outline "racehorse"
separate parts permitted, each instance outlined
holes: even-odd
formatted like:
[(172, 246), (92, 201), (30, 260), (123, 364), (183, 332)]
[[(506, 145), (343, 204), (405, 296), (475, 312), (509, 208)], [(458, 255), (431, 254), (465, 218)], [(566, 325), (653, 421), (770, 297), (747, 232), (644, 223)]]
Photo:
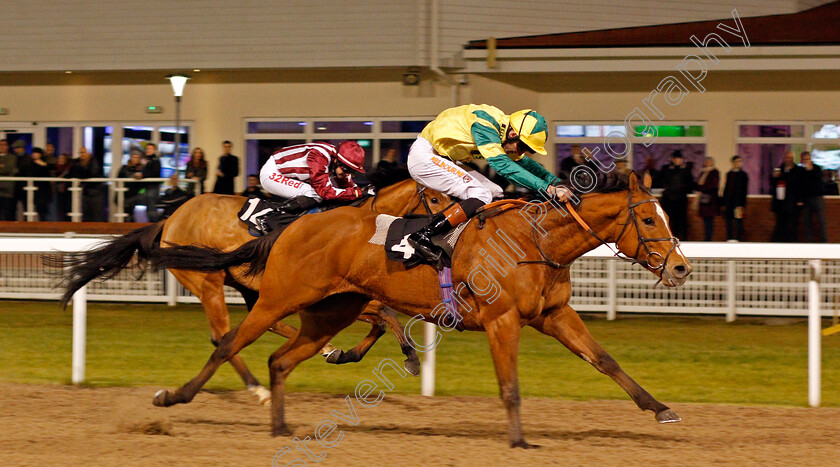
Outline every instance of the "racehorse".
[[(656, 274), (665, 286), (682, 286), (692, 269), (669, 230), (667, 217), (649, 190), (650, 177), (646, 174), (642, 185), (634, 173), (612, 188), (581, 196), (576, 214), (580, 222), (548, 203), (533, 203), (467, 224), (452, 256), (453, 281), (470, 285), (454, 289), (462, 309), (461, 325), (468, 330), (486, 331), (508, 420), (511, 447), (532, 447), (524, 440), (519, 410), (520, 402), (517, 371), (518, 343), (522, 326), (528, 325), (554, 338), (597, 369), (614, 379), (642, 410), (652, 410), (660, 423), (680, 421), (676, 413), (654, 398), (623, 371), (616, 361), (595, 341), (571, 305), (570, 263), (601, 244), (615, 244), (619, 252)], [(273, 353), (269, 360), (272, 398), (272, 434), (288, 434), (283, 404), (285, 381), (291, 371), (356, 319), (369, 299), (375, 299), (400, 312), (436, 323), (455, 317), (436, 308), (440, 302), (438, 276), (433, 267), (423, 265), (410, 269), (387, 259), (381, 247), (367, 243), (375, 232), (375, 212), (341, 208), (293, 224), (272, 247), (267, 258), (250, 258), (256, 263), (266, 262), (258, 301), (239, 327), (225, 335), (199, 375), (175, 391), (160, 390), (152, 402), (161, 407), (190, 401), (218, 367), (269, 329), (278, 320), (298, 312), (302, 322), (299, 333)], [(246, 247), (226, 254), (192, 246), (166, 249), (157, 266), (212, 270), (246, 262)], [(487, 252), (494, 243), (518, 263), (494, 274)], [(344, 234), (339, 241), (333, 233), (339, 228)], [(505, 263), (498, 249), (497, 265)], [(504, 238), (512, 242), (502, 247)]]
[[(254, 239), (245, 224), (238, 219), (238, 212), (247, 199), (240, 196), (204, 194), (190, 200), (179, 208), (166, 220), (144, 227), (112, 240), (93, 250), (65, 255), (60, 266), (69, 268), (66, 274), (68, 278), (62, 302), (65, 306), (77, 290), (93, 279), (100, 277), (110, 278), (123, 269), (136, 264), (132, 261), (136, 253), (140, 259), (151, 259), (161, 247), (166, 248), (170, 244), (199, 244), (224, 250), (232, 250)], [(178, 281), (201, 301), (209, 321), (213, 345), (230, 329), (229, 314), (225, 301), (223, 285), (230, 285), (242, 294), (250, 311), (257, 299), (261, 273), (251, 274), (244, 267), (221, 271), (203, 272), (175, 269), (170, 270)], [(358, 208), (399, 216), (410, 214), (431, 215), (445, 208), (450, 202), (448, 196), (437, 191), (423, 188), (409, 178), (380, 189), (377, 194), (364, 200)], [(407, 358), (405, 362), (406, 369), (418, 375), (420, 362), (415, 351), (405, 339), (401, 326), (394, 313), (376, 302), (371, 302), (359, 318), (373, 325), (370, 333), (352, 350), (345, 352), (326, 344), (322, 352), (330, 363), (358, 362), (384, 332), (386, 324), (391, 328)], [(240, 356), (234, 356), (230, 361), (249, 389), (260, 398), (262, 404), (271, 397), (250, 371)], [(271, 331), (290, 339), (297, 333), (297, 329), (279, 321), (272, 327)], [(272, 244), (281, 232), (275, 231), (266, 236), (263, 243)]]

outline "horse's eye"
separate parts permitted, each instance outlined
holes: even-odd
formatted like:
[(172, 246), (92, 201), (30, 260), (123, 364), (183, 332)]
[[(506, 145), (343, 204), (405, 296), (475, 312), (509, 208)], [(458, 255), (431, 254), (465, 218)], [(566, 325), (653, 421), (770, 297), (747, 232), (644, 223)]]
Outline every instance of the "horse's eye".
[(647, 217), (649, 218), (644, 218), (643, 221), (645, 225), (651, 226), (655, 224), (655, 221), (653, 217)]
[(431, 202), (434, 204), (438, 204), (439, 202), (438, 198), (431, 198)]

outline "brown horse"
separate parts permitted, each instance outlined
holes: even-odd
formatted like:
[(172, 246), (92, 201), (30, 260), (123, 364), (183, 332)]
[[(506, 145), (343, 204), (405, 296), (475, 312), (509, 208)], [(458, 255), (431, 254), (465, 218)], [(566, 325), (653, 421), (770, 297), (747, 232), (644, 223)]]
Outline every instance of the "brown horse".
[[(192, 199), (176, 210), (167, 220), (141, 228), (117, 238), (94, 250), (65, 257), (65, 266), (70, 266), (63, 300), (66, 305), (76, 290), (95, 278), (112, 276), (124, 268), (135, 264), (132, 259), (136, 253), (142, 260), (154, 257), (160, 246), (164, 248), (171, 244), (198, 244), (227, 251), (233, 250), (255, 238), (248, 233), (247, 226), (238, 220), (237, 214), (247, 198), (239, 196), (205, 194)], [(204, 272), (174, 269), (170, 270), (178, 281), (201, 301), (210, 324), (213, 345), (230, 329), (229, 314), (225, 301), (223, 285), (229, 285), (241, 293), (250, 311), (257, 299), (261, 274), (249, 274), (245, 266), (221, 271)], [(409, 179), (383, 188), (374, 196), (367, 199), (358, 206), (362, 209), (399, 216), (410, 214), (434, 214), (450, 204), (449, 197), (436, 191), (424, 189)], [(392, 311), (372, 301), (358, 318), (373, 325), (371, 331), (352, 351), (344, 352), (327, 344), (322, 351), (330, 363), (358, 362), (385, 331), (386, 325), (391, 328), (406, 356), (405, 367), (414, 374), (419, 374), (419, 357), (403, 336), (401, 325)], [(271, 397), (250, 371), (240, 356), (234, 356), (230, 361), (249, 389), (259, 397), (262, 404)], [(270, 331), (291, 339), (297, 332), (296, 328), (278, 321)], [(272, 243), (277, 239), (277, 234), (267, 236), (263, 241)]]
[[(468, 329), (486, 331), (508, 417), (510, 446), (529, 447), (523, 437), (519, 411), (520, 402), (517, 372), (518, 343), (522, 326), (529, 325), (552, 337), (617, 382), (643, 410), (652, 410), (660, 422), (680, 421), (679, 417), (630, 378), (607, 352), (597, 344), (569, 303), (571, 288), (568, 264), (604, 242), (615, 243), (619, 251), (658, 275), (665, 286), (681, 285), (692, 270), (668, 227), (668, 220), (649, 190), (632, 174), (623, 185), (582, 197), (578, 215), (591, 227), (588, 231), (569, 216), (545, 203), (527, 205), (478, 222), (473, 220), (463, 232), (453, 256), (453, 280), (464, 285), (455, 289), (461, 303), (462, 325)], [(272, 397), (272, 432), (276, 435), (287, 433), (283, 401), (286, 377), (300, 362), (316, 354), (335, 334), (353, 322), (369, 299), (376, 299), (398, 311), (451, 327), (453, 316), (439, 312), (439, 289), (436, 271), (427, 265), (410, 269), (386, 259), (382, 247), (367, 243), (374, 232), (376, 215), (367, 211), (342, 208), (298, 222), (289, 228), (270, 251), (257, 303), (239, 327), (226, 334), (199, 375), (174, 392), (162, 390), (155, 395), (154, 405), (165, 406), (189, 402), (220, 365), (263, 334), (278, 320), (298, 312), (302, 322), (299, 333), (273, 353), (269, 361)], [(168, 267), (210, 269), (243, 262), (234, 252), (223, 254), (192, 247), (167, 249), (159, 265)], [(340, 242), (330, 230), (340, 228), (345, 234)], [(492, 263), (486, 251), (494, 250)]]

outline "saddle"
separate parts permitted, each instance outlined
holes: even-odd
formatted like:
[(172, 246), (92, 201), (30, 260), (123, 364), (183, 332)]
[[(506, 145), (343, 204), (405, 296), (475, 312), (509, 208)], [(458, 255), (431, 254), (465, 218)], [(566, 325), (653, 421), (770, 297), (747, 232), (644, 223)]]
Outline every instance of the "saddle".
[(302, 196), (278, 202), (254, 198), (248, 199), (238, 213), (239, 219), (247, 225), (252, 236), (259, 237), (271, 232), (285, 229), (296, 220), (306, 214), (321, 212), (344, 206), (351, 206), (356, 207), (364, 203), (371, 194), (367, 194), (351, 203), (326, 202), (319, 205), (314, 199)]
[[(429, 220), (424, 216), (420, 218), (410, 216), (399, 218), (380, 214), (377, 218), (377, 232), (369, 243), (384, 245), (388, 260), (404, 263), (409, 268), (426, 263), (425, 259), (415, 253), (414, 249), (407, 241), (408, 236), (424, 227)], [(517, 199), (505, 199), (488, 204), (479, 209), (474, 217), (445, 233), (432, 238), (433, 243), (444, 251), (440, 264), (432, 264), (436, 269), (441, 270), (451, 266), (451, 258), (461, 234), (471, 222), (478, 222), (478, 228), (482, 229), (487, 218), (494, 217), (505, 211), (525, 205), (528, 201)]]
[(314, 212), (319, 212), (320, 208), (316, 207), (306, 210), (293, 212), (285, 208), (286, 202), (282, 203), (277, 203), (270, 201), (257, 198), (250, 198), (243, 205), (238, 214), (240, 220), (245, 223), (248, 227), (249, 232), (252, 236), (259, 237), (273, 231), (282, 230), (303, 215)]

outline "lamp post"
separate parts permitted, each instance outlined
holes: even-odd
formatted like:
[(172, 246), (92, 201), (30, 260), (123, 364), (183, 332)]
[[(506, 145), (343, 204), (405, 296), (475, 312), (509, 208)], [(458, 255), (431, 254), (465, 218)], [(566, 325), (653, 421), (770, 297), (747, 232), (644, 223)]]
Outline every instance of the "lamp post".
[(170, 80), (174, 93), (176, 105), (176, 121), (174, 159), (174, 169), (176, 174), (179, 169), (180, 145), (180, 133), (181, 129), (180, 124), (180, 108), (181, 98), (187, 80), (191, 78), (191, 76), (185, 74), (175, 73), (167, 76), (166, 79)]

